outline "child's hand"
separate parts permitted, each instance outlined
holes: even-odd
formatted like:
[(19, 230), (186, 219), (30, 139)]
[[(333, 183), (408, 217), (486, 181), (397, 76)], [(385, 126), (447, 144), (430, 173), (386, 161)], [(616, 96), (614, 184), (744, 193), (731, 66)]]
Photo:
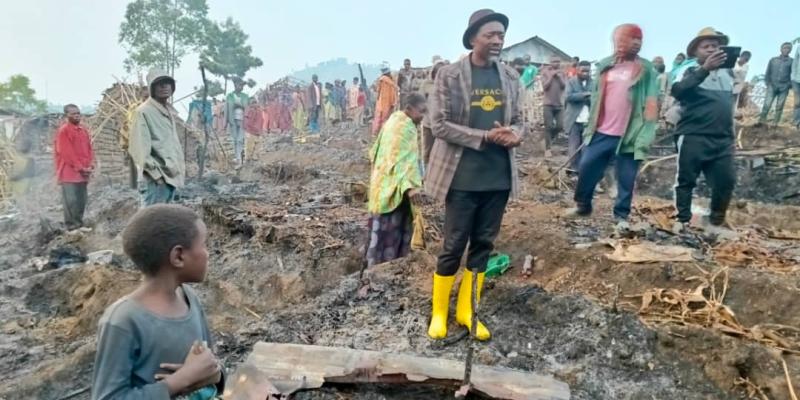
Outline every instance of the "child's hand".
[(201, 342), (195, 341), (186, 358), (183, 364), (170, 364), (166, 363), (159, 365), (163, 369), (175, 372), (171, 374), (155, 374), (157, 380), (164, 379), (169, 389), (171, 395), (183, 393), (212, 384), (216, 384), (221, 378), (221, 373), (218, 361), (211, 351)]

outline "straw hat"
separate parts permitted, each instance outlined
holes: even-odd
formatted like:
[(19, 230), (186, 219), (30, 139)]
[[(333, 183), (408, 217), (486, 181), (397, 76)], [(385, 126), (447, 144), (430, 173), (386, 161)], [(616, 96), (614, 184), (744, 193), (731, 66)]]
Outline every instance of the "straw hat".
[(687, 56), (693, 57), (697, 47), (702, 40), (707, 39), (718, 39), (723, 46), (729, 44), (729, 38), (721, 32), (717, 31), (711, 27), (706, 27), (701, 30), (697, 35), (689, 44), (687, 47)]

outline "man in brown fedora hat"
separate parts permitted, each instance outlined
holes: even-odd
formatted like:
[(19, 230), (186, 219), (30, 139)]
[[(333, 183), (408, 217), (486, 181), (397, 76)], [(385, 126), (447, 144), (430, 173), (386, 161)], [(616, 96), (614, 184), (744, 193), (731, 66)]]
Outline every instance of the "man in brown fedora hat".
[[(426, 190), (431, 197), (445, 203), (445, 228), (443, 249), (439, 256), (433, 284), (432, 317), (428, 333), (431, 338), (440, 339), (446, 336), (450, 293), (465, 250), (469, 244), (467, 262), (458, 296), (456, 318), (458, 323), (470, 329), (472, 317), (471, 297), (473, 279), (478, 281), (475, 296), (479, 300), (487, 263), (499, 230), (508, 199), (517, 193), (517, 170), (514, 147), (520, 146), (523, 128), (519, 123), (519, 75), (511, 68), (500, 63), (499, 58), (509, 20), (505, 15), (485, 9), (473, 13), (462, 39), (463, 46), (472, 52), (458, 62), (441, 68), (438, 72), (431, 104), (432, 133), (435, 139), (429, 160), (425, 182)], [(483, 341), (491, 338), (488, 329), (479, 322), (477, 328), (477, 337)]]
[(733, 109), (734, 98), (733, 93), (734, 81), (732, 71), (719, 69), (726, 61), (726, 54), (719, 47), (728, 43), (728, 37), (710, 28), (705, 28), (692, 40), (687, 49), (688, 56), (696, 59), (698, 64), (679, 71), (672, 86), (671, 93), (680, 105), (680, 117), (675, 130), (678, 148), (677, 175), (675, 194), (678, 224), (676, 231), (684, 229), (692, 217), (691, 209), (692, 195), (699, 173), (703, 173), (712, 191), (709, 220), (712, 225), (722, 225), (725, 221), (726, 211), (730, 203), (735, 183)]

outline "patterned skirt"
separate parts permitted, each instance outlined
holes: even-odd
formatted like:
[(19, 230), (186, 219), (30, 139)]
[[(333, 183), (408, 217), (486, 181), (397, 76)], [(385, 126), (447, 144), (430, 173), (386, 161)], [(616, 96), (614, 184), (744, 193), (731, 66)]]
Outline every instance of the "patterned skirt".
[(414, 230), (412, 210), (407, 198), (403, 203), (392, 212), (371, 216), (368, 221), (369, 243), (367, 247), (366, 257), (368, 267), (387, 262), (408, 255)]

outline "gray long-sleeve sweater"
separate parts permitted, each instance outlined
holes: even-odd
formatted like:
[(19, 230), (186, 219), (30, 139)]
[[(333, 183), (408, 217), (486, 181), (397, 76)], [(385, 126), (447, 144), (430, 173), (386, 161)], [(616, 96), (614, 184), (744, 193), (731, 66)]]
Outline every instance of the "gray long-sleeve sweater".
[(204, 312), (197, 296), (188, 286), (183, 285), (182, 289), (189, 306), (189, 312), (186, 316), (178, 318), (166, 318), (152, 313), (127, 296), (119, 300), (107, 308), (99, 322), (98, 342), (93, 375), (92, 400), (146, 400), (170, 399), (166, 383), (155, 380), (154, 374), (168, 372), (160, 369), (162, 363), (182, 364), (194, 341), (205, 341), (212, 346), (211, 337)]

